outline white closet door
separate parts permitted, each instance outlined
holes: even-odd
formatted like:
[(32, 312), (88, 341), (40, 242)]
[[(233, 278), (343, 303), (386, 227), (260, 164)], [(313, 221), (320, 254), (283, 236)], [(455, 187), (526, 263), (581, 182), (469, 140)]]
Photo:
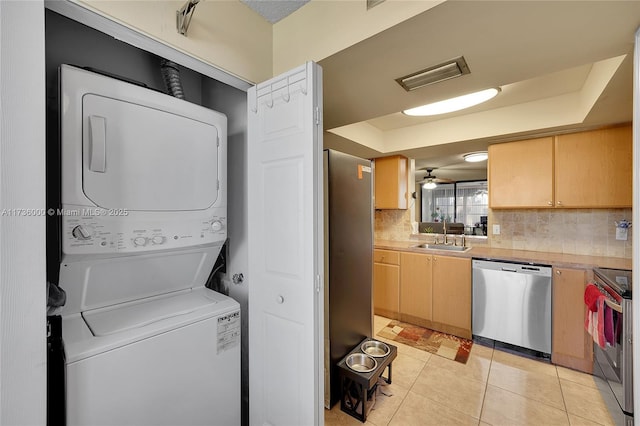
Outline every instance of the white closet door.
[(323, 292), (321, 287), (323, 270), (322, 183), (321, 68), (310, 62), (248, 90), (248, 227), (249, 343), (250, 425), (324, 425), (323, 398)]

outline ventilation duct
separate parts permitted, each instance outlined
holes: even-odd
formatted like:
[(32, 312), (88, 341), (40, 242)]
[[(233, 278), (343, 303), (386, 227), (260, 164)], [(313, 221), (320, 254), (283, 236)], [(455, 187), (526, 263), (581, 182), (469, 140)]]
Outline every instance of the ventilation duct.
[(179, 68), (177, 64), (171, 61), (165, 59), (161, 59), (160, 64), (161, 72), (168, 94), (177, 98), (181, 99), (185, 99), (181, 81)]
[(422, 70), (397, 79), (395, 80), (407, 91), (411, 91), (435, 83), (458, 77), (465, 74), (469, 74), (470, 70), (463, 56), (451, 60)]

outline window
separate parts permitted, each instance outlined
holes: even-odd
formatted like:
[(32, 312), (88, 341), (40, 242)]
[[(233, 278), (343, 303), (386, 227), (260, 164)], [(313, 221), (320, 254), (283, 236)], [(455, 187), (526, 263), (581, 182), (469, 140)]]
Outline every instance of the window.
[(434, 189), (421, 189), (422, 200), (421, 211), (421, 222), (441, 222), (441, 221), (464, 223), (466, 234), (481, 234), (477, 229), (482, 230), (482, 217), (488, 215), (488, 198), (487, 181), (474, 181), (472, 182), (462, 182), (450, 184), (440, 184)]
[(486, 180), (479, 182), (464, 182), (456, 184), (456, 222), (461, 222), (468, 226), (472, 227), (481, 222), (481, 216), (486, 216), (488, 213), (488, 193)]

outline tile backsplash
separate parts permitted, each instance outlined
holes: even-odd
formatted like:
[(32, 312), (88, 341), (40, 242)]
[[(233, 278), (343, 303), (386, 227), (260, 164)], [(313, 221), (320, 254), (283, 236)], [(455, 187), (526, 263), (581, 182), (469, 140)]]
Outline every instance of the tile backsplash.
[(407, 240), (414, 231), (412, 225), (412, 212), (411, 208), (406, 210), (375, 210), (374, 219), (374, 239), (383, 240)]
[[(627, 240), (616, 240), (616, 230), (615, 223), (625, 219), (631, 222), (632, 216), (632, 209), (560, 209), (556, 210), (538, 209), (525, 210), (491, 210), (488, 219), (488, 233), (491, 247), (563, 253), (569, 254), (590, 255), (632, 258), (632, 228), (630, 228)], [(492, 235), (493, 224), (500, 224), (500, 235)]]
[[(624, 219), (632, 221), (632, 209), (540, 209), (496, 210), (490, 210), (488, 217), (488, 247), (574, 254), (632, 258), (632, 236), (633, 228), (629, 229), (627, 240), (616, 240), (616, 232), (615, 223)], [(376, 210), (375, 214), (374, 231), (375, 239), (384, 240), (407, 240), (414, 231), (411, 210)], [(493, 224), (500, 224), (500, 235), (492, 235)]]

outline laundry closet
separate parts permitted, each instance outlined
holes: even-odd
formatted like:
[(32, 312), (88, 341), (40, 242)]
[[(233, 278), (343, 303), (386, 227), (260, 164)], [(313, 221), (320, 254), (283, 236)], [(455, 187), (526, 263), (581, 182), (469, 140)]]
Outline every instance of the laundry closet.
[[(49, 424), (209, 424), (239, 424), (241, 420), (241, 320), (247, 299), (240, 285), (233, 287), (224, 274), (229, 265), (227, 165), (244, 142), (243, 116), (236, 111), (246, 111), (245, 93), (172, 62), (172, 79), (179, 78), (184, 100), (171, 95), (165, 80), (167, 69), (162, 59), (46, 9), (47, 151), (47, 207), (52, 214), (47, 215), (47, 269), (50, 294), (57, 293), (65, 302), (62, 307), (50, 306), (48, 311), (60, 320), (52, 331), (61, 333), (64, 351), (50, 358), (48, 392)], [(224, 113), (234, 109), (231, 119)]]

